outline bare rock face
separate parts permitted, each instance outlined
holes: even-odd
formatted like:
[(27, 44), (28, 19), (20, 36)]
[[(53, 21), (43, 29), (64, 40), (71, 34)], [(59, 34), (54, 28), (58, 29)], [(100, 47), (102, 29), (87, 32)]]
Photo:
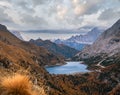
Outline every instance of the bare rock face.
[(1, 24), (0, 25), (0, 30), (3, 31), (8, 31), (6, 26), (5, 26)]
[(111, 56), (119, 52), (120, 52), (120, 18), (113, 26), (101, 34), (99, 38), (91, 45), (85, 48), (84, 49), (83, 51), (79, 52), (76, 56), (78, 59), (83, 58), (87, 58), (101, 54), (108, 54), (106, 55)]
[(20, 32), (18, 31), (10, 31), (11, 33), (21, 40), (23, 40), (24, 42), (24, 40)]

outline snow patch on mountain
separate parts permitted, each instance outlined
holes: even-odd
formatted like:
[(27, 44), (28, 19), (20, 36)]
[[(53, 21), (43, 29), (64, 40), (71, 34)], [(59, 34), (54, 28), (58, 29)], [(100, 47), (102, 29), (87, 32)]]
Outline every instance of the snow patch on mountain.
[(10, 31), (11, 33), (21, 40), (24, 40), (20, 32), (18, 31)]

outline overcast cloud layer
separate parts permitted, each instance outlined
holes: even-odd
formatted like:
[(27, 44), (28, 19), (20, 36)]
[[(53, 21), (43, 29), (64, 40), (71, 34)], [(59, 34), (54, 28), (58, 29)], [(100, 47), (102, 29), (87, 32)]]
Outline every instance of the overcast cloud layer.
[(118, 20), (120, 17), (120, 0), (0, 0), (0, 23), (3, 24), (7, 25), (9, 29), (25, 30), (36, 29), (71, 29), (83, 27), (93, 27), (97, 26), (102, 27), (100, 26), (108, 27)]

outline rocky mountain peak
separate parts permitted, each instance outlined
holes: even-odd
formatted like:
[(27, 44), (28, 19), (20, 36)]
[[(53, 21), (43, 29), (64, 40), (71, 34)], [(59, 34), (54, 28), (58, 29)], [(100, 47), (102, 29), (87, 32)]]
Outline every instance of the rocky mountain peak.
[(3, 31), (8, 31), (6, 26), (1, 24), (0, 25), (0, 30)]
[(111, 36), (113, 36), (120, 37), (120, 19), (114, 24), (113, 25), (113, 26), (107, 30), (102, 34), (103, 38), (107, 38)]
[[(113, 26), (102, 33), (98, 39), (90, 46), (87, 47), (83, 49), (84, 50), (80, 52), (77, 56), (80, 58), (86, 58), (93, 56), (100, 55), (98, 54), (103, 54), (103, 53), (108, 55), (110, 56), (117, 53), (118, 51), (119, 53), (120, 47), (120, 20), (119, 20), (114, 24), (113, 25)], [(87, 54), (87, 57), (86, 56)]]

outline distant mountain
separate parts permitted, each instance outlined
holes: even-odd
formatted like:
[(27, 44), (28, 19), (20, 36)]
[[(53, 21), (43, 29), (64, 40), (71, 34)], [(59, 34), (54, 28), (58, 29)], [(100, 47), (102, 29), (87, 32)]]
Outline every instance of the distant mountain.
[(22, 40), (24, 40), (21, 34), (19, 33), (21, 32), (15, 31), (9, 31), (13, 34), (18, 38)]
[(91, 44), (98, 38), (103, 31), (103, 29), (100, 29), (96, 27), (94, 28), (86, 34), (84, 35), (79, 35), (70, 37), (72, 38), (67, 39), (67, 41), (72, 42), (80, 43)]
[(70, 38), (66, 40), (62, 40), (58, 39), (54, 41), (55, 43), (60, 44), (64, 44), (69, 46), (78, 50), (82, 50), (85, 46), (93, 43), (100, 35), (103, 31), (104, 30), (96, 27), (94, 28), (86, 34), (85, 35), (81, 35), (73, 36)]
[(57, 44), (63, 44), (68, 46), (72, 48), (75, 48), (77, 50), (81, 50), (88, 44), (81, 43), (71, 42), (63, 40), (65, 41), (63, 41), (59, 39), (58, 39), (54, 42)]
[(5, 26), (1, 24), (0, 25), (0, 31), (8, 31), (6, 26)]
[(75, 49), (62, 44), (56, 44), (50, 41), (51, 40), (46, 40), (44, 41), (40, 39), (35, 40), (31, 39), (29, 42), (34, 44), (38, 46), (41, 46), (47, 49), (51, 52), (57, 55), (64, 56), (66, 58), (70, 58), (74, 56), (74, 55), (78, 53), (78, 50)]
[[(97, 60), (95, 61), (100, 61), (107, 58), (111, 58), (111, 60), (115, 61), (113, 60), (116, 59), (118, 57), (116, 57), (114, 56), (117, 56), (119, 53), (120, 55), (120, 20), (118, 20), (113, 26), (101, 34), (99, 38), (91, 45), (87, 47), (86, 47), (80, 52), (76, 55), (76, 59), (78, 60), (85, 59), (95, 59)], [(113, 55), (114, 57), (112, 60), (111, 56), (112, 57)], [(120, 57), (119, 55), (118, 58), (119, 58)], [(96, 59), (98, 59), (99, 57), (99, 60)]]
[[(16, 63), (17, 60), (18, 62), (26, 60), (26, 62), (27, 64), (27, 61), (29, 62), (28, 60), (31, 60), (31, 62), (36, 62), (36, 63), (42, 65), (40, 66), (48, 65), (52, 65), (58, 63), (63, 63), (64, 61), (63, 57), (58, 56), (53, 54), (53, 53), (50, 52), (46, 49), (42, 47), (39, 47), (35, 45), (25, 41), (23, 41), (19, 39), (10, 32), (7, 29), (4, 25), (0, 25), (0, 57), (4, 57), (4, 56), (8, 59), (12, 61), (14, 63)], [(24, 63), (25, 63), (25, 62), (21, 62)]]
[[(100, 80), (100, 81), (108, 84), (110, 89), (111, 90), (107, 92), (111, 95), (119, 95), (120, 91), (119, 89), (120, 77), (120, 18), (112, 27), (103, 32), (97, 40), (91, 45), (86, 47), (73, 58), (73, 60), (79, 60), (84, 61), (85, 64), (87, 64), (89, 69), (93, 69), (92, 70), (97, 72), (99, 74), (97, 75), (96, 76), (96, 80)], [(103, 93), (102, 95), (104, 95)]]

